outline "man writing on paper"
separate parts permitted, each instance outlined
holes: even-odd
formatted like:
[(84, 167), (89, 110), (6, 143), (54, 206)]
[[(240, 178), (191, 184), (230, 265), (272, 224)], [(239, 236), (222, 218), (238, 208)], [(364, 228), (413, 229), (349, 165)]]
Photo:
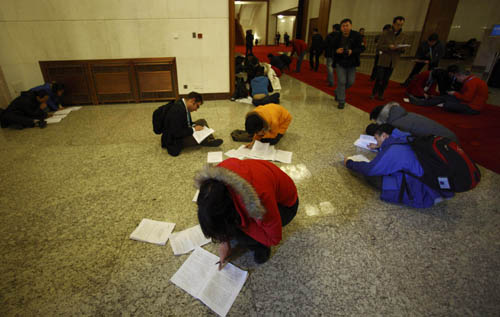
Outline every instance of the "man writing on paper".
[(273, 145), (277, 144), (287, 130), (292, 120), (291, 114), (283, 107), (277, 104), (268, 104), (266, 105), (256, 107), (254, 111), (249, 112), (246, 117), (245, 124), (245, 129), (249, 135), (253, 136), (253, 141), (246, 146), (250, 149), (256, 140)]
[[(194, 131), (201, 131), (205, 126), (208, 127), (206, 120), (202, 119), (193, 122), (190, 113), (198, 110), (203, 103), (202, 96), (196, 92), (190, 92), (187, 97), (176, 101), (159, 108), (157, 111), (162, 110), (161, 114), (156, 117), (156, 110), (153, 116), (153, 124), (155, 132), (159, 132), (162, 134), (161, 141), (162, 147), (167, 149), (168, 153), (173, 156), (178, 156), (183, 148), (199, 145), (193, 135)], [(223, 140), (214, 138), (211, 134), (204, 141), (200, 143), (203, 146), (216, 147), (222, 144)]]
[(402, 204), (416, 208), (425, 208), (430, 207), (446, 198), (453, 196), (453, 192), (443, 191), (438, 191), (428, 186), (412, 175), (419, 177), (423, 175), (424, 171), (421, 165), (411, 147), (408, 143), (407, 138), (410, 134), (394, 128), (388, 124), (383, 124), (377, 127), (374, 137), (377, 141), (377, 145), (373, 146), (379, 149), (379, 154), (370, 162), (356, 162), (348, 158), (343, 159), (346, 167), (354, 171), (363, 175), (371, 185), (381, 190), (381, 199), (388, 202)]
[(40, 90), (42, 91), (28, 91), (22, 92), (20, 96), (14, 99), (9, 105), (6, 110), (0, 114), (0, 119), (1, 127), (4, 128), (8, 127), (16, 129), (32, 128), (32, 127), (37, 126), (44, 129), (47, 125), (47, 123), (44, 119), (48, 117), (53, 116), (45, 111), (49, 97), (46, 91)]
[(234, 239), (240, 244), (247, 247), (254, 252), (254, 259), (256, 263), (264, 263), (270, 258), (271, 246), (279, 244), (282, 238), (282, 227), (288, 224), (295, 217), (299, 202), (296, 187), (292, 179), (279, 168), (270, 162), (261, 160), (242, 160), (231, 158), (222, 162), (216, 167), (207, 167), (195, 175), (195, 182), (200, 191), (197, 202), (198, 206), (198, 217), (201, 228), (205, 236), (219, 243), (220, 269), (228, 259), (231, 253), (230, 241)]

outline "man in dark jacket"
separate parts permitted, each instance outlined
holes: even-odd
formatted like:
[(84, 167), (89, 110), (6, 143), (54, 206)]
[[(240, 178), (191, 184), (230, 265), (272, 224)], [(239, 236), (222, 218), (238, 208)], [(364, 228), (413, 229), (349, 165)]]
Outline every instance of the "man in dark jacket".
[(352, 21), (347, 18), (341, 21), (341, 32), (336, 37), (333, 44), (335, 55), (335, 61), (337, 72), (337, 77), (338, 81), (336, 91), (335, 91), (339, 109), (343, 109), (345, 105), (345, 91), (354, 84), (355, 79), (356, 67), (360, 65), (360, 54), (363, 50), (361, 35), (357, 32), (352, 30)]
[[(169, 109), (164, 118), (164, 130), (162, 134), (161, 141), (162, 147), (167, 149), (168, 153), (173, 156), (178, 156), (183, 148), (199, 145), (193, 136), (193, 132), (202, 130), (204, 126), (208, 127), (206, 120), (200, 119), (194, 122), (192, 121), (190, 113), (197, 110), (203, 103), (202, 96), (198, 93), (192, 92), (188, 94), (187, 98), (183, 98), (174, 102)], [(215, 147), (220, 146), (223, 142), (223, 140), (214, 138), (212, 134), (200, 143), (204, 146)]]
[(336, 36), (340, 33), (340, 24), (333, 24), (333, 31), (326, 36), (324, 44), (325, 46), (325, 54), (327, 70), (327, 77), (329, 87), (334, 87), (334, 74), (333, 74), (335, 66), (334, 57), (335, 52), (334, 51), (334, 40)]
[(396, 102), (390, 102), (385, 105), (376, 106), (370, 113), (370, 119), (375, 120), (377, 124), (389, 124), (399, 129), (400, 130), (408, 132), (415, 136), (435, 135), (438, 136), (446, 137), (458, 143), (458, 138), (452, 131), (435, 121), (419, 114), (408, 112)]
[(249, 55), (253, 55), (253, 45), (254, 37), (252, 33), (252, 30), (247, 30), (246, 33), (246, 51), (245, 55), (247, 56)]
[(44, 110), (47, 106), (47, 101), (49, 97), (48, 93), (42, 89), (38, 91), (30, 91), (22, 92), (21, 95), (13, 100), (2, 114), (0, 120), (2, 128), (9, 127), (19, 129), (30, 128), (36, 126), (43, 128), (48, 124), (43, 120), (49, 116)]
[(311, 46), (309, 52), (310, 66), (311, 70), (318, 71), (319, 63), (319, 59), (323, 49), (323, 39), (317, 28), (314, 28), (312, 37), (312, 41)]
[(431, 70), (438, 67), (440, 60), (444, 54), (444, 48), (443, 44), (439, 41), (438, 34), (434, 33), (429, 36), (428, 40), (422, 43), (419, 47), (416, 53), (416, 61), (414, 66), (411, 72), (406, 80), (402, 85), (407, 87), (411, 79), (416, 75), (427, 65), (429, 70)]

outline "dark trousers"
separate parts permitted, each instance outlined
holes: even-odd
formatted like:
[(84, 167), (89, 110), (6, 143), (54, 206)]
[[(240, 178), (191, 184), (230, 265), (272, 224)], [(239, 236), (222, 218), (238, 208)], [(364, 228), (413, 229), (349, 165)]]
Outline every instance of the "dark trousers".
[(24, 128), (29, 128), (34, 127), (34, 119), (27, 117), (17, 113), (8, 111), (4, 111), (2, 115), (2, 127), (15, 126), (13, 127)]
[(381, 97), (383, 96), (384, 92), (387, 87), (390, 76), (392, 75), (393, 69), (392, 67), (387, 67), (377, 66), (377, 74), (375, 83), (373, 88), (372, 95), (377, 95)]
[[(213, 140), (214, 138), (213, 134), (211, 134), (200, 144), (199, 144), (196, 140), (192, 135), (190, 136), (184, 137), (182, 140), (182, 148), (190, 147), (200, 145), (203, 145), (204, 142), (208, 140)], [(200, 119), (192, 123), (197, 125), (209, 127), (205, 119)]]
[(310, 66), (311, 70), (318, 71), (319, 63), (319, 59), (321, 54), (321, 50), (319, 49), (311, 48), (310, 52), (309, 53), (309, 58)]
[(376, 79), (377, 69), (378, 62), (379, 58), (379, 54), (376, 54), (374, 60), (374, 62), (370, 78), (371, 80), (375, 80)]
[(454, 96), (448, 95), (444, 95), (442, 96), (438, 96), (427, 99), (410, 98), (411, 103), (421, 106), (436, 106), (439, 104), (443, 104), (443, 109), (447, 111), (452, 112), (466, 114), (479, 114), (480, 112), (471, 108), (466, 104), (463, 103), (458, 99)]
[[(237, 234), (234, 238), (236, 239), (239, 244), (250, 249), (254, 251), (257, 249), (265, 249), (270, 248), (257, 241), (240, 230), (237, 230)], [(295, 204), (289, 207), (278, 204), (278, 207), (280, 214), (282, 225), (282, 227), (286, 226), (287, 224), (291, 222), (296, 215), (298, 209), (299, 201), (298, 197)]]
[(274, 138), (264, 138), (260, 140), (260, 142), (265, 143), (270, 143), (270, 145), (276, 145), (280, 140), (283, 136), (283, 134), (279, 134)]
[(257, 106), (264, 105), (272, 103), (279, 104), (280, 102), (280, 95), (279, 93), (275, 93), (273, 94), (272, 94), (260, 99), (252, 99), (252, 102), (254, 106)]
[(253, 56), (253, 46), (247, 45), (246, 47), (246, 51), (245, 55), (248, 56), (246, 55), (252, 54)]

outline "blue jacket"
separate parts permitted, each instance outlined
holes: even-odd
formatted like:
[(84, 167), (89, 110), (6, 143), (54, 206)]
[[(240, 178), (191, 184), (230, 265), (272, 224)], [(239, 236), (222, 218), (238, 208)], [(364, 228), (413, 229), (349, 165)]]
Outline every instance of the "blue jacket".
[[(411, 134), (394, 129), (390, 137), (383, 142), (378, 155), (370, 163), (362, 162), (355, 162), (349, 159), (346, 164), (347, 167), (366, 176), (383, 176), (382, 189), (380, 198), (385, 201), (393, 203), (399, 203), (399, 199), (400, 191), (403, 179), (403, 171), (410, 173), (418, 177), (422, 176), (424, 171), (415, 154), (405, 138)], [(452, 197), (453, 193), (445, 191), (440, 192), (433, 189), (423, 183), (418, 179), (406, 173), (405, 177), (409, 192), (404, 192), (401, 202), (406, 205), (417, 208), (424, 208), (432, 206), (443, 198)]]
[(252, 95), (253, 96), (257, 94), (263, 94), (268, 95), (268, 89), (270, 82), (267, 76), (259, 76), (252, 79), (251, 83)]
[(51, 88), (51, 84), (50, 83), (46, 83), (46, 84), (34, 87), (35, 88), (30, 89), (30, 91), (45, 91), (48, 93), (49, 97), (47, 104), (48, 108), (52, 111), (57, 111), (59, 108), (60, 100), (56, 93), (53, 92)]

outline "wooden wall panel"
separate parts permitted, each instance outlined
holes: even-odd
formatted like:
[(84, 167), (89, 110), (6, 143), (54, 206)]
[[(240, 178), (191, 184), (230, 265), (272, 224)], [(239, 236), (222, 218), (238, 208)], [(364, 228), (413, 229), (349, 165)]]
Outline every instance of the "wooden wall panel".
[(451, 27), (456, 11), (458, 4), (458, 0), (431, 0), (428, 9), (422, 30), (420, 41), (420, 43), (428, 39), (429, 36), (433, 33), (437, 33), (441, 42), (446, 45), (447, 40)]

